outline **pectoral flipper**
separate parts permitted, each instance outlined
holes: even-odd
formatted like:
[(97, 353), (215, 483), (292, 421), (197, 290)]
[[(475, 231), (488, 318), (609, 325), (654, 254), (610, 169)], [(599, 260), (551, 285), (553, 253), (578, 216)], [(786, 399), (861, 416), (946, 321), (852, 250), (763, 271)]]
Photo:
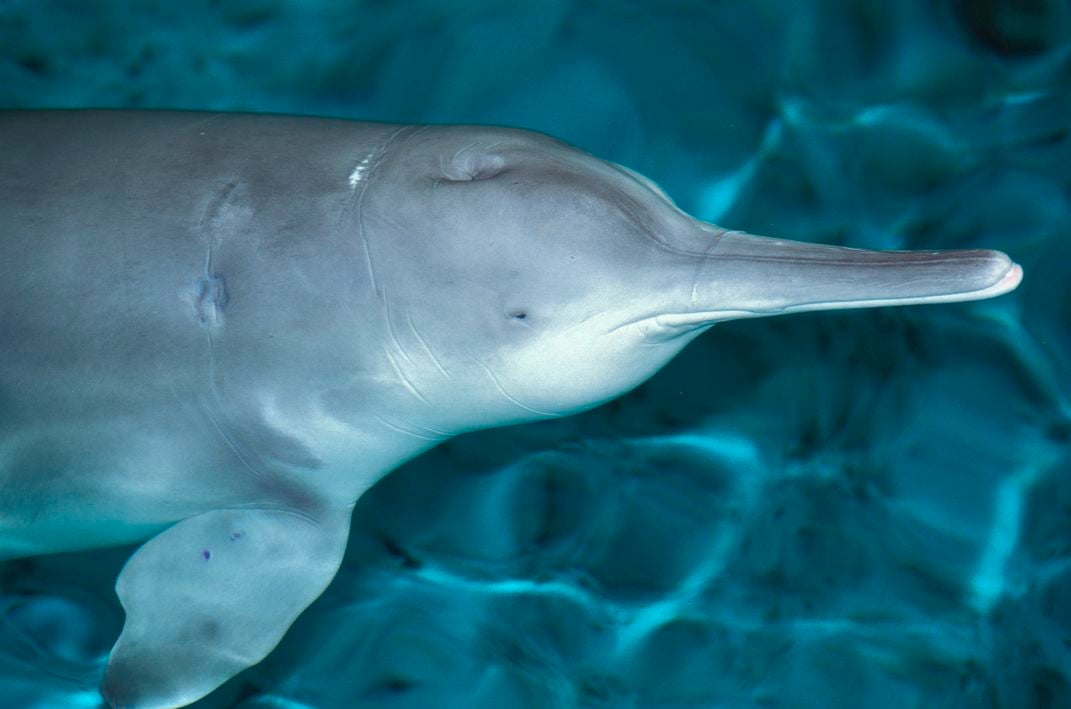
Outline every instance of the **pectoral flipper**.
[(125, 626), (111, 653), (100, 691), (114, 707), (143, 709), (180, 706), (196, 701), (239, 672), (263, 659), (277, 644), (300, 613), (322, 593), (336, 573), (346, 547), (352, 506), (343, 506), (312, 515), (281, 509), (222, 509), (201, 514), (178, 523), (145, 543), (130, 559), (118, 578), (116, 590), (126, 612)]

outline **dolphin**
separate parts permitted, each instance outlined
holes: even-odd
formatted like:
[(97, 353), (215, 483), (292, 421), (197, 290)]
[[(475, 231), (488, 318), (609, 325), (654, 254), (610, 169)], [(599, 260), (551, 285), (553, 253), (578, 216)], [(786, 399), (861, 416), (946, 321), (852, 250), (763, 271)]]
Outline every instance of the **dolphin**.
[(355, 500), (402, 462), (463, 431), (576, 414), (620, 395), (647, 380), (695, 337), (722, 321), (805, 311), (974, 300), (1008, 293), (1019, 284), (1023, 269), (998, 251), (869, 251), (754, 236), (693, 219), (647, 178), (539, 133), (496, 127), (399, 125), (284, 116), (185, 112), (72, 110), (1, 112), (0, 121), (0, 559), (140, 542), (115, 584), (127, 618), (104, 671), (101, 694), (113, 707), (173, 707), (192, 703), (271, 652), (301, 612), (325, 590), (341, 563)]

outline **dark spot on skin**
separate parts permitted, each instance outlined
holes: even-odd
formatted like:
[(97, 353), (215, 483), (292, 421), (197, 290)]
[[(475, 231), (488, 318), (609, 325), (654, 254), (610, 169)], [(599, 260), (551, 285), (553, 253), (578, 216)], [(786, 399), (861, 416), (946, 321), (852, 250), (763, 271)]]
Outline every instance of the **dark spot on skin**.
[(211, 554), (210, 550), (206, 549), (205, 548), (202, 552), (202, 558), (207, 561), (211, 558)]
[(200, 627), (202, 638), (209, 641), (217, 639), (220, 635), (220, 631), (221, 629), (219, 623), (213, 620), (205, 620)]

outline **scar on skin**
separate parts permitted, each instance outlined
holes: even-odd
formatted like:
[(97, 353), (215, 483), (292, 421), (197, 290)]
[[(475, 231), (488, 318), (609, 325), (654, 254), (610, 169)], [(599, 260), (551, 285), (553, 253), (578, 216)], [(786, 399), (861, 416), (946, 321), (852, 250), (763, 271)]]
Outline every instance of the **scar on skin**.
[(195, 307), (198, 319), (202, 325), (217, 327), (223, 324), (223, 314), (229, 298), (224, 277), (219, 274), (213, 273), (200, 276), (196, 284)]

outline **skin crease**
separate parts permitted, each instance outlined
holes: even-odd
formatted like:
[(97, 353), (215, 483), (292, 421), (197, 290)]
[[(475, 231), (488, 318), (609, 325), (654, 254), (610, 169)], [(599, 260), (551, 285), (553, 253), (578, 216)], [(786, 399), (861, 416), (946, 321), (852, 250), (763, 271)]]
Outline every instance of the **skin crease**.
[(350, 510), (363, 492), (389, 471), (450, 436), (475, 429), (569, 415), (617, 397), (645, 381), (701, 332), (724, 320), (812, 310), (968, 300), (1000, 295), (1017, 287), (1023, 271), (999, 251), (874, 252), (756, 237), (703, 223), (682, 212), (648, 179), (540, 134), (506, 128), (392, 125), (278, 116), (128, 111), (0, 111), (0, 419), (0, 559), (144, 541), (116, 582), (128, 618), (105, 673), (101, 692), (114, 707), (159, 707), (189, 704), (265, 656), (334, 576), (346, 545)]

